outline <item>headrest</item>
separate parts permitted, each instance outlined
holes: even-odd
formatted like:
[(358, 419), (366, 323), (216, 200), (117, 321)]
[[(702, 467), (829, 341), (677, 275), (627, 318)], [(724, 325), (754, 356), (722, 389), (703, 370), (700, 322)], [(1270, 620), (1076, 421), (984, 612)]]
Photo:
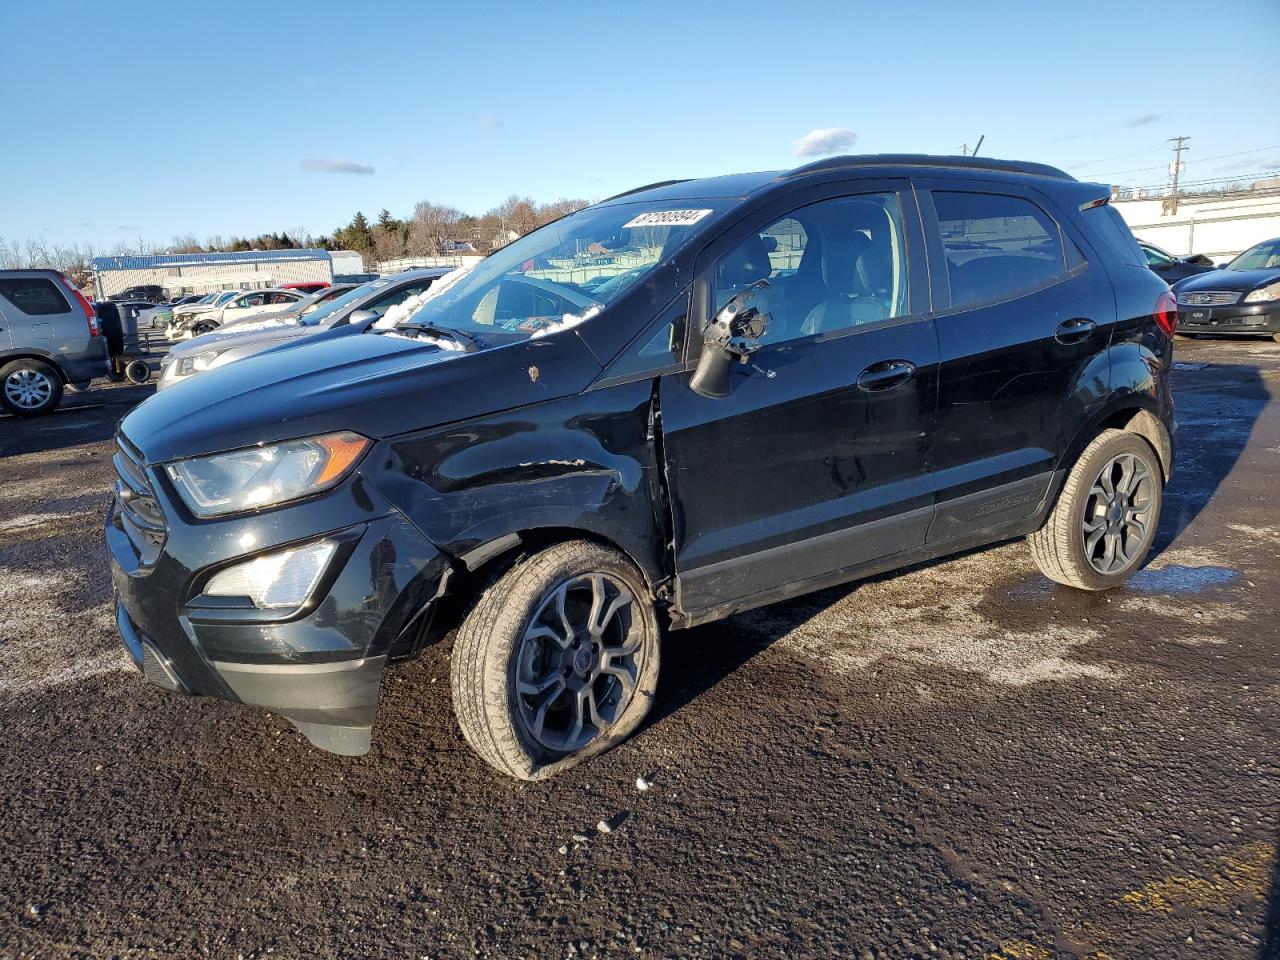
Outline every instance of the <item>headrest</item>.
[(741, 289), (760, 279), (769, 277), (772, 270), (765, 244), (759, 234), (751, 234), (721, 259), (717, 267), (717, 285), (719, 290)]

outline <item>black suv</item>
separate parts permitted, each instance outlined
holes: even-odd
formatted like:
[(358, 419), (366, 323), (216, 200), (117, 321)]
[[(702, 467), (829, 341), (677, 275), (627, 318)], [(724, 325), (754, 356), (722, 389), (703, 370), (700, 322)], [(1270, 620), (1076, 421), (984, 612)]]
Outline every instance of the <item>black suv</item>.
[(317, 745), (343, 754), (367, 751), (383, 670), (457, 627), (452, 653), (453, 707), (468, 742), (495, 768), (519, 778), (542, 778), (616, 744), (638, 726), (656, 694), (662, 628), (682, 629), (809, 591), (1010, 537), (1027, 536), (1041, 570), (1057, 582), (1095, 591), (1119, 585), (1141, 564), (1152, 542), (1173, 457), (1170, 343), (1176, 308), (1100, 187), (1043, 165), (954, 157), (868, 156), (830, 159), (793, 170), (654, 184), (602, 202), (535, 231), (435, 285), (413, 313), (361, 335), (286, 347), (212, 371), (146, 400), (120, 424), (116, 494), (107, 525), (122, 638), (147, 678), (165, 688), (257, 704), (286, 716)]

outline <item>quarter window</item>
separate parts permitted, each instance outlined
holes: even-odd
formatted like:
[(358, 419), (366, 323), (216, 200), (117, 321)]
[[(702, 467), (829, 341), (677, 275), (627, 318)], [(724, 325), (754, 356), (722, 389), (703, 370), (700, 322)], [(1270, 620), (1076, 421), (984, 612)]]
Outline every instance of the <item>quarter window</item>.
[(0, 280), (0, 293), (17, 308), (27, 315), (50, 315), (66, 313), (71, 310), (67, 301), (51, 280), (43, 277), (31, 277), (29, 278), (12, 278)]
[(958, 307), (976, 303), (1010, 299), (1066, 274), (1065, 258), (1061, 233), (1055, 221), (1036, 204), (1019, 197), (987, 194), (935, 191), (932, 195), (937, 214), (950, 285), (952, 307)]
[(716, 262), (714, 304), (718, 310), (736, 294), (762, 278), (770, 285), (760, 294), (770, 318), (762, 340), (767, 343), (783, 342), (811, 335), (841, 331), (903, 315), (907, 312), (907, 291), (901, 206), (895, 193), (836, 198), (805, 206), (749, 235)]

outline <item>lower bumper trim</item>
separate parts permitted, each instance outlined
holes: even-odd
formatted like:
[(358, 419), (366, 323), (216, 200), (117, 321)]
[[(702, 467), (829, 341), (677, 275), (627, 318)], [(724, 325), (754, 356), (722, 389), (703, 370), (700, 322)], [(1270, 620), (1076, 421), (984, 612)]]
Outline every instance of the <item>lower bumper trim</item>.
[(262, 664), (215, 661), (210, 664), (240, 702), (261, 707), (289, 719), (316, 747), (345, 755), (362, 755), (368, 751), (381, 681), (387, 658), (380, 656), (318, 664)]

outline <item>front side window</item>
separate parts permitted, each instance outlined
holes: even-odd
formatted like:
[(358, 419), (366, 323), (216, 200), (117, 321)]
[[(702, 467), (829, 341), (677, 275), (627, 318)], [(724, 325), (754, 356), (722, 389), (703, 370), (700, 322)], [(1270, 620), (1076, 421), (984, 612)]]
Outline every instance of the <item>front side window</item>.
[(31, 277), (29, 278), (11, 278), (0, 280), (0, 293), (19, 310), (26, 314), (35, 316), (60, 314), (69, 312), (70, 307), (66, 299), (50, 279), (43, 277)]
[(781, 342), (815, 334), (840, 331), (906, 314), (907, 310), (906, 260), (901, 208), (897, 194), (889, 193), (837, 198), (807, 205), (749, 235), (715, 263), (713, 302), (717, 310), (745, 288), (762, 279), (768, 282), (760, 297), (770, 317), (762, 338), (765, 343)]
[(937, 214), (951, 291), (952, 307), (1010, 299), (1037, 287), (1042, 286), (1066, 273), (1065, 256), (1060, 231), (1055, 221), (1037, 205), (1020, 197), (989, 194), (937, 191), (931, 193)]
[(639, 283), (659, 264), (694, 238), (713, 217), (734, 201), (697, 199), (681, 201), (647, 201), (586, 208), (539, 229), (503, 247), (469, 269), (458, 270), (439, 281), (405, 325), (432, 325), (462, 330), (488, 345), (536, 337), (573, 326), (599, 313)]

